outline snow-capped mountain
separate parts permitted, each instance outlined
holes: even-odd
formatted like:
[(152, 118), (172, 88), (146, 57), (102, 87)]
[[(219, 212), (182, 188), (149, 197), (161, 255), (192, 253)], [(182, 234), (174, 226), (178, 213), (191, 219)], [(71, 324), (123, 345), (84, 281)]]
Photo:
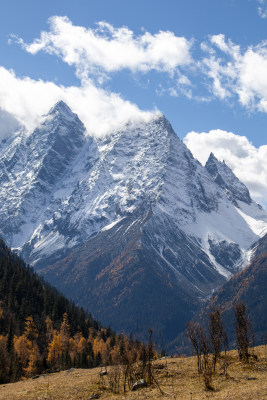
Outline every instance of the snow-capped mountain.
[(148, 122), (130, 124), (102, 138), (93, 138), (85, 129), (81, 121), (63, 102), (59, 102), (43, 119), (33, 133), (18, 136), (2, 151), (0, 174), (0, 226), (1, 234), (8, 245), (18, 250), (22, 256), (79, 303), (91, 310), (95, 316), (117, 328), (135, 330), (136, 321), (129, 323), (129, 311), (135, 310), (140, 324), (147, 322), (163, 331), (168, 325), (177, 330), (198, 300), (208, 296), (221, 285), (248, 260), (251, 246), (266, 231), (267, 213), (251, 199), (247, 188), (237, 179), (229, 168), (211, 155), (205, 167), (200, 164), (174, 132), (168, 121), (161, 115)]

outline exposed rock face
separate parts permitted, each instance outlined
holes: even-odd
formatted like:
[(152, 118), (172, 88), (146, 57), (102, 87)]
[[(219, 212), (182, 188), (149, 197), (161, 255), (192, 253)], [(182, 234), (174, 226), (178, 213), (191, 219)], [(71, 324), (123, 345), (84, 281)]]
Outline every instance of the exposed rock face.
[(213, 178), (216, 183), (223, 189), (229, 199), (237, 206), (237, 201), (241, 201), (249, 205), (252, 203), (251, 197), (247, 188), (234, 174), (230, 168), (224, 162), (220, 162), (215, 156), (212, 152), (205, 166), (207, 170)]
[(24, 258), (74, 300), (88, 309), (98, 318), (117, 329), (143, 333), (148, 326), (154, 328), (169, 340), (181, 330), (201, 299), (205, 298), (221, 285), (247, 261), (252, 243), (256, 242), (267, 225), (267, 213), (251, 200), (248, 190), (234, 175), (228, 167), (211, 156), (204, 169), (174, 132), (168, 121), (162, 116), (156, 117), (149, 122), (130, 125), (103, 138), (94, 138), (87, 134), (81, 120), (61, 101), (50, 112), (32, 134), (16, 138), (2, 150), (0, 176), (0, 226), (1, 234), (10, 246), (17, 249)]
[(237, 243), (228, 243), (228, 242), (224, 240), (220, 242), (215, 241), (215, 242), (210, 239), (209, 238), (210, 251), (212, 255), (213, 255), (215, 259), (220, 265), (224, 265), (226, 267), (230, 270), (232, 269), (233, 273), (236, 272), (234, 268), (241, 256), (241, 252), (239, 247)]

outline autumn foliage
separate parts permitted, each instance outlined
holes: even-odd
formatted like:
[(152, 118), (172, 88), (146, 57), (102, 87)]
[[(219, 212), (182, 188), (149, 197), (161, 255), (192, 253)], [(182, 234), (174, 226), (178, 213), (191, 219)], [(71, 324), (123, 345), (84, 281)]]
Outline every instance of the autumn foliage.
[[(23, 261), (13, 253), (0, 239), (0, 384), (37, 375), (45, 371), (48, 372), (75, 367), (87, 368), (114, 363), (121, 357), (122, 349), (128, 349), (130, 341), (123, 335), (117, 335), (109, 328), (102, 327), (91, 315), (75, 305), (34, 273), (32, 269), (25, 265)], [(137, 359), (139, 342), (131, 341), (132, 352), (131, 357)]]
[(112, 365), (120, 363), (125, 363), (130, 364), (139, 360), (142, 355), (143, 348), (141, 343), (128, 338), (124, 335), (116, 335), (109, 329), (102, 328), (98, 330), (90, 328), (86, 337), (80, 331), (72, 335), (69, 327), (68, 316), (65, 312), (59, 329), (54, 329), (52, 320), (48, 317), (46, 319), (46, 336), (41, 339), (32, 316), (26, 318), (24, 331), (21, 336), (14, 335), (11, 347), (9, 351), (7, 346), (8, 340), (8, 335), (0, 335), (0, 351), (1, 383), (16, 380), (22, 377), (30, 377), (41, 373), (67, 369), (72, 367), (83, 368), (88, 368), (100, 365)]

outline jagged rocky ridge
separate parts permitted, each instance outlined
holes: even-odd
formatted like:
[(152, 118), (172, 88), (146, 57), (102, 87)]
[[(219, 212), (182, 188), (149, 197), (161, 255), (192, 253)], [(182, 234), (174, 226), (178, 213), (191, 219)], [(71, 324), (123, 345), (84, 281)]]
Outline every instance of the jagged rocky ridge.
[(266, 231), (267, 213), (251, 199), (247, 189), (224, 163), (219, 162), (212, 154), (205, 168), (195, 159), (185, 145), (177, 136), (164, 116), (158, 116), (150, 121), (130, 124), (102, 138), (94, 138), (87, 133), (82, 123), (64, 102), (58, 102), (31, 135), (20, 135), (3, 148), (1, 156), (0, 221), (1, 234), (8, 244), (14, 248), (32, 265), (78, 303), (89, 308), (93, 315), (115, 328), (138, 332), (144, 330), (144, 326), (152, 326), (170, 339), (182, 329), (184, 322), (191, 314), (200, 300), (208, 296), (248, 261), (251, 246)]
[(252, 203), (251, 197), (249, 192), (246, 186), (241, 182), (239, 180), (234, 174), (230, 168), (226, 165), (224, 161), (221, 163), (217, 160), (213, 153), (211, 153), (209, 158), (206, 163), (205, 167), (210, 174), (213, 178), (216, 183), (223, 189), (230, 201), (232, 201), (234, 205), (238, 206), (238, 200), (249, 205)]

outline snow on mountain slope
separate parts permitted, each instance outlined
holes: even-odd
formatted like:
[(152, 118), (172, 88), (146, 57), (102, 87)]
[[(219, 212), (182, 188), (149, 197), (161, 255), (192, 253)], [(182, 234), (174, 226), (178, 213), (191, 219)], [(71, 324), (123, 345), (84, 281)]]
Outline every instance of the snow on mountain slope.
[(17, 137), (1, 158), (0, 169), (1, 194), (0, 198), (1, 210), (1, 228), (2, 234), (13, 248), (23, 246), (30, 238), (34, 230), (44, 218), (52, 194), (58, 185), (60, 186), (63, 179), (85, 142), (84, 137), (84, 126), (64, 103), (60, 102), (49, 113), (41, 124), (30, 136), (24, 135)]
[(143, 235), (142, 247), (153, 251), (153, 257), (158, 260), (159, 268), (166, 268), (178, 272), (177, 279), (182, 275), (205, 295), (233, 273), (246, 258), (248, 250), (264, 231), (267, 225), (267, 214), (251, 200), (248, 190), (234, 175), (229, 168), (211, 156), (204, 169), (173, 131), (168, 121), (161, 115), (148, 122), (129, 125), (102, 138), (94, 138), (87, 134), (81, 120), (62, 102), (58, 102), (31, 135), (16, 137), (2, 155), (0, 182), (0, 231), (8, 245), (18, 249), (27, 261), (39, 267), (50, 264), (63, 257), (75, 247), (83, 244), (91, 237), (113, 228), (125, 218), (125, 231), (128, 227), (126, 219), (138, 210), (151, 210), (145, 224), (140, 228)]

